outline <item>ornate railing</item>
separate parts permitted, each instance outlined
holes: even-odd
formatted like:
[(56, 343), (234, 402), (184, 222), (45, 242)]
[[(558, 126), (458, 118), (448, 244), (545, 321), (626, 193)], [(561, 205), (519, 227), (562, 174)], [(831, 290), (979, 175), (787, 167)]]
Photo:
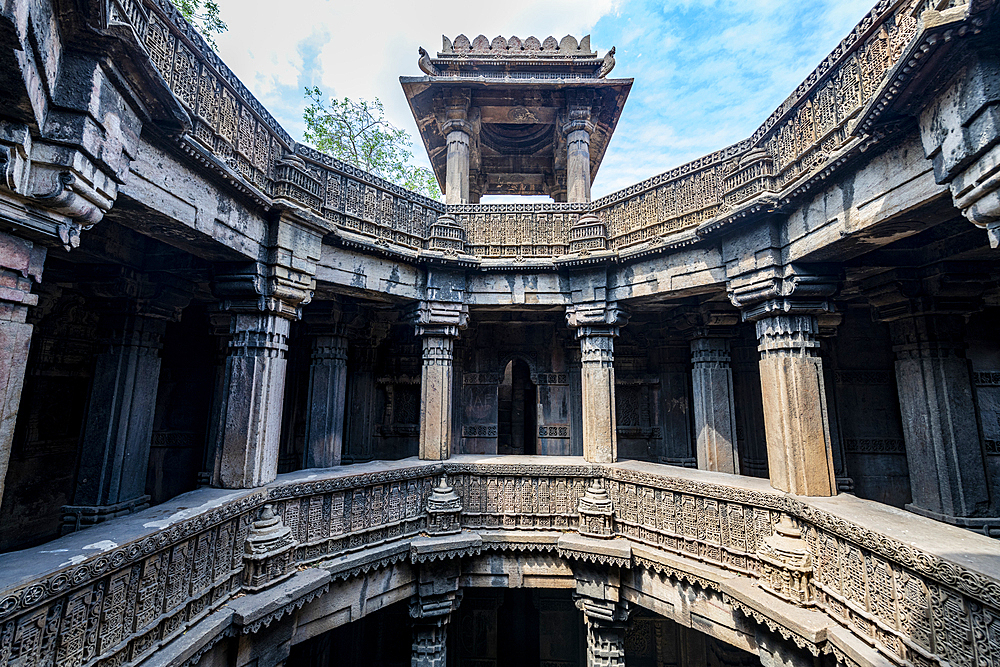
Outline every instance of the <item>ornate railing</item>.
[(131, 26), (149, 53), (151, 61), (188, 112), (192, 122), (191, 134), (179, 139), (190, 144), (185, 148), (209, 155), (215, 164), (268, 198), (287, 198), (327, 219), (333, 227), (379, 244), (390, 243), (410, 249), (422, 249), (431, 224), (444, 209), (441, 203), (416, 194), (362, 170), (295, 142), (181, 15), (169, 0), (114, 0), (110, 20)]
[(618, 250), (680, 230), (691, 228), (725, 215), (763, 193), (782, 193), (805, 175), (819, 171), (833, 161), (833, 157), (861, 140), (850, 135), (850, 124), (878, 89), (888, 71), (894, 66), (917, 31), (917, 17), (927, 3), (920, 0), (881, 0), (824, 60), (769, 117), (750, 138), (594, 201), (595, 211), (607, 224), (611, 248)]
[(570, 229), (589, 208), (584, 204), (539, 203), (535, 204), (513, 204), (449, 206), (448, 211), (464, 229), (466, 234), (465, 244), (469, 253), (483, 259), (524, 259), (557, 257), (569, 253)]
[[(608, 250), (622, 251), (644, 243), (659, 243), (674, 233), (716, 224), (752, 206), (771, 209), (815, 175), (842, 163), (845, 155), (864, 148), (870, 139), (851, 135), (852, 122), (878, 89), (917, 31), (919, 13), (928, 6), (927, 0), (881, 0), (750, 138), (592, 202), (589, 208), (606, 228)], [(131, 25), (148, 50), (151, 59), (194, 122), (190, 136), (181, 139), (212, 157), (212, 161), (267, 197), (288, 199), (313, 210), (349, 239), (411, 251), (432, 248), (431, 228), (444, 206), (293, 141), (167, 0), (114, 0), (111, 19)], [(570, 228), (586, 209), (577, 205), (450, 206), (450, 212), (466, 234), (465, 253), (487, 260), (549, 259), (569, 253)]]
[[(732, 606), (757, 621), (767, 623), (816, 653), (838, 648), (798, 636), (782, 616), (779, 600), (817, 609), (895, 664), (979, 667), (1000, 661), (1000, 545), (990, 539), (850, 496), (828, 499), (795, 498), (769, 488), (764, 480), (714, 474), (640, 462), (598, 466), (575, 459), (538, 457), (517, 462), (461, 456), (441, 464), (406, 461), (292, 473), (263, 488), (250, 491), (199, 490), (144, 512), (65, 537), (42, 548), (0, 556), (0, 665), (124, 665), (142, 660), (242, 592), (261, 590), (307, 566), (336, 570), (335, 576), (347, 578), (412, 557), (407, 542), (433, 528), (427, 510), (432, 488), (444, 471), (461, 500), (461, 525), (466, 531), (503, 532), (505, 540), (483, 541), (472, 554), (485, 549), (549, 550), (569, 559), (603, 559), (577, 544), (563, 549), (564, 535), (612, 540), (615, 563), (628, 569), (645, 568), (718, 591)], [(761, 597), (778, 596), (753, 608), (726, 593), (732, 577), (759, 582)], [(588, 515), (595, 479), (610, 498), (614, 515)], [(697, 576), (677, 567), (678, 557), (698, 565)], [(777, 530), (784, 539), (781, 552), (771, 548)], [(787, 561), (799, 549), (798, 562)]]

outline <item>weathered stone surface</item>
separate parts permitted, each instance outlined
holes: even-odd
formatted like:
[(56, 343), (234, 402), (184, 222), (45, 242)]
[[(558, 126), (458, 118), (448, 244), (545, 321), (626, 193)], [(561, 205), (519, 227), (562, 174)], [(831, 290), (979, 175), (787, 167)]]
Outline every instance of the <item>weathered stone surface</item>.
[(691, 341), (692, 360), (693, 402), (694, 423), (698, 468), (738, 474), (740, 469), (736, 435), (736, 409), (733, 387), (732, 371), (730, 367), (729, 344), (727, 340), (718, 338), (698, 338)]

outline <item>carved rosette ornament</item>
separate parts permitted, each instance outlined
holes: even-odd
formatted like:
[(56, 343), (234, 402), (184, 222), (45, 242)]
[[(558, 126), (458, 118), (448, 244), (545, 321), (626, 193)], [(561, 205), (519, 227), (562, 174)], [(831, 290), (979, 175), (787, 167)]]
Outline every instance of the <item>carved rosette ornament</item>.
[(461, 531), (460, 518), (462, 507), (461, 499), (447, 480), (447, 475), (443, 474), (438, 484), (432, 491), (427, 501), (427, 532), (433, 535), (443, 535), (459, 533)]
[(802, 539), (801, 530), (796, 527), (787, 515), (783, 515), (775, 528), (775, 532), (763, 540), (758, 550), (757, 555), (761, 562), (761, 576), (759, 585), (782, 598), (799, 606), (812, 606), (813, 600), (810, 584), (813, 570), (812, 559), (807, 543)]
[(578, 508), (580, 517), (579, 522), (579, 533), (584, 536), (605, 539), (610, 539), (613, 535), (613, 503), (608, 493), (601, 484), (599, 479), (595, 478), (579, 501)]
[(254, 592), (262, 590), (294, 574), (292, 559), (297, 542), (292, 535), (291, 529), (283, 525), (281, 517), (274, 513), (272, 505), (266, 503), (249, 531), (244, 550), (243, 587)]

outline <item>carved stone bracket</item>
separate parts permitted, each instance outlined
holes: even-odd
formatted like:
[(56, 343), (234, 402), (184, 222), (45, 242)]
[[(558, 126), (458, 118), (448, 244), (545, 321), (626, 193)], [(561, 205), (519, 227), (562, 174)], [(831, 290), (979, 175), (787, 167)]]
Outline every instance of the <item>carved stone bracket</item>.
[(416, 328), (416, 336), (442, 336), (454, 338), (459, 335), (459, 331), (465, 329), (468, 325), (468, 306), (461, 303), (432, 301), (422, 301), (411, 311), (410, 316)]

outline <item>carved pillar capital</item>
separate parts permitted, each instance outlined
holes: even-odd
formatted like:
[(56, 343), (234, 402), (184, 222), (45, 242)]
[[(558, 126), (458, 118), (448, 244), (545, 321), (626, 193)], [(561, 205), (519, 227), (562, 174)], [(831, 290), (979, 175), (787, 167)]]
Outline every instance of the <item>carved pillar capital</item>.
[(416, 335), (421, 337), (430, 336), (457, 338), (460, 331), (468, 327), (468, 305), (454, 302), (422, 301), (410, 311), (410, 316), (415, 326)]
[(290, 320), (300, 319), (302, 307), (311, 301), (315, 282), (312, 276), (292, 276), (282, 267), (257, 262), (247, 265), (217, 267), (212, 286), (214, 295), (220, 299), (220, 309), (237, 313), (267, 313)]

